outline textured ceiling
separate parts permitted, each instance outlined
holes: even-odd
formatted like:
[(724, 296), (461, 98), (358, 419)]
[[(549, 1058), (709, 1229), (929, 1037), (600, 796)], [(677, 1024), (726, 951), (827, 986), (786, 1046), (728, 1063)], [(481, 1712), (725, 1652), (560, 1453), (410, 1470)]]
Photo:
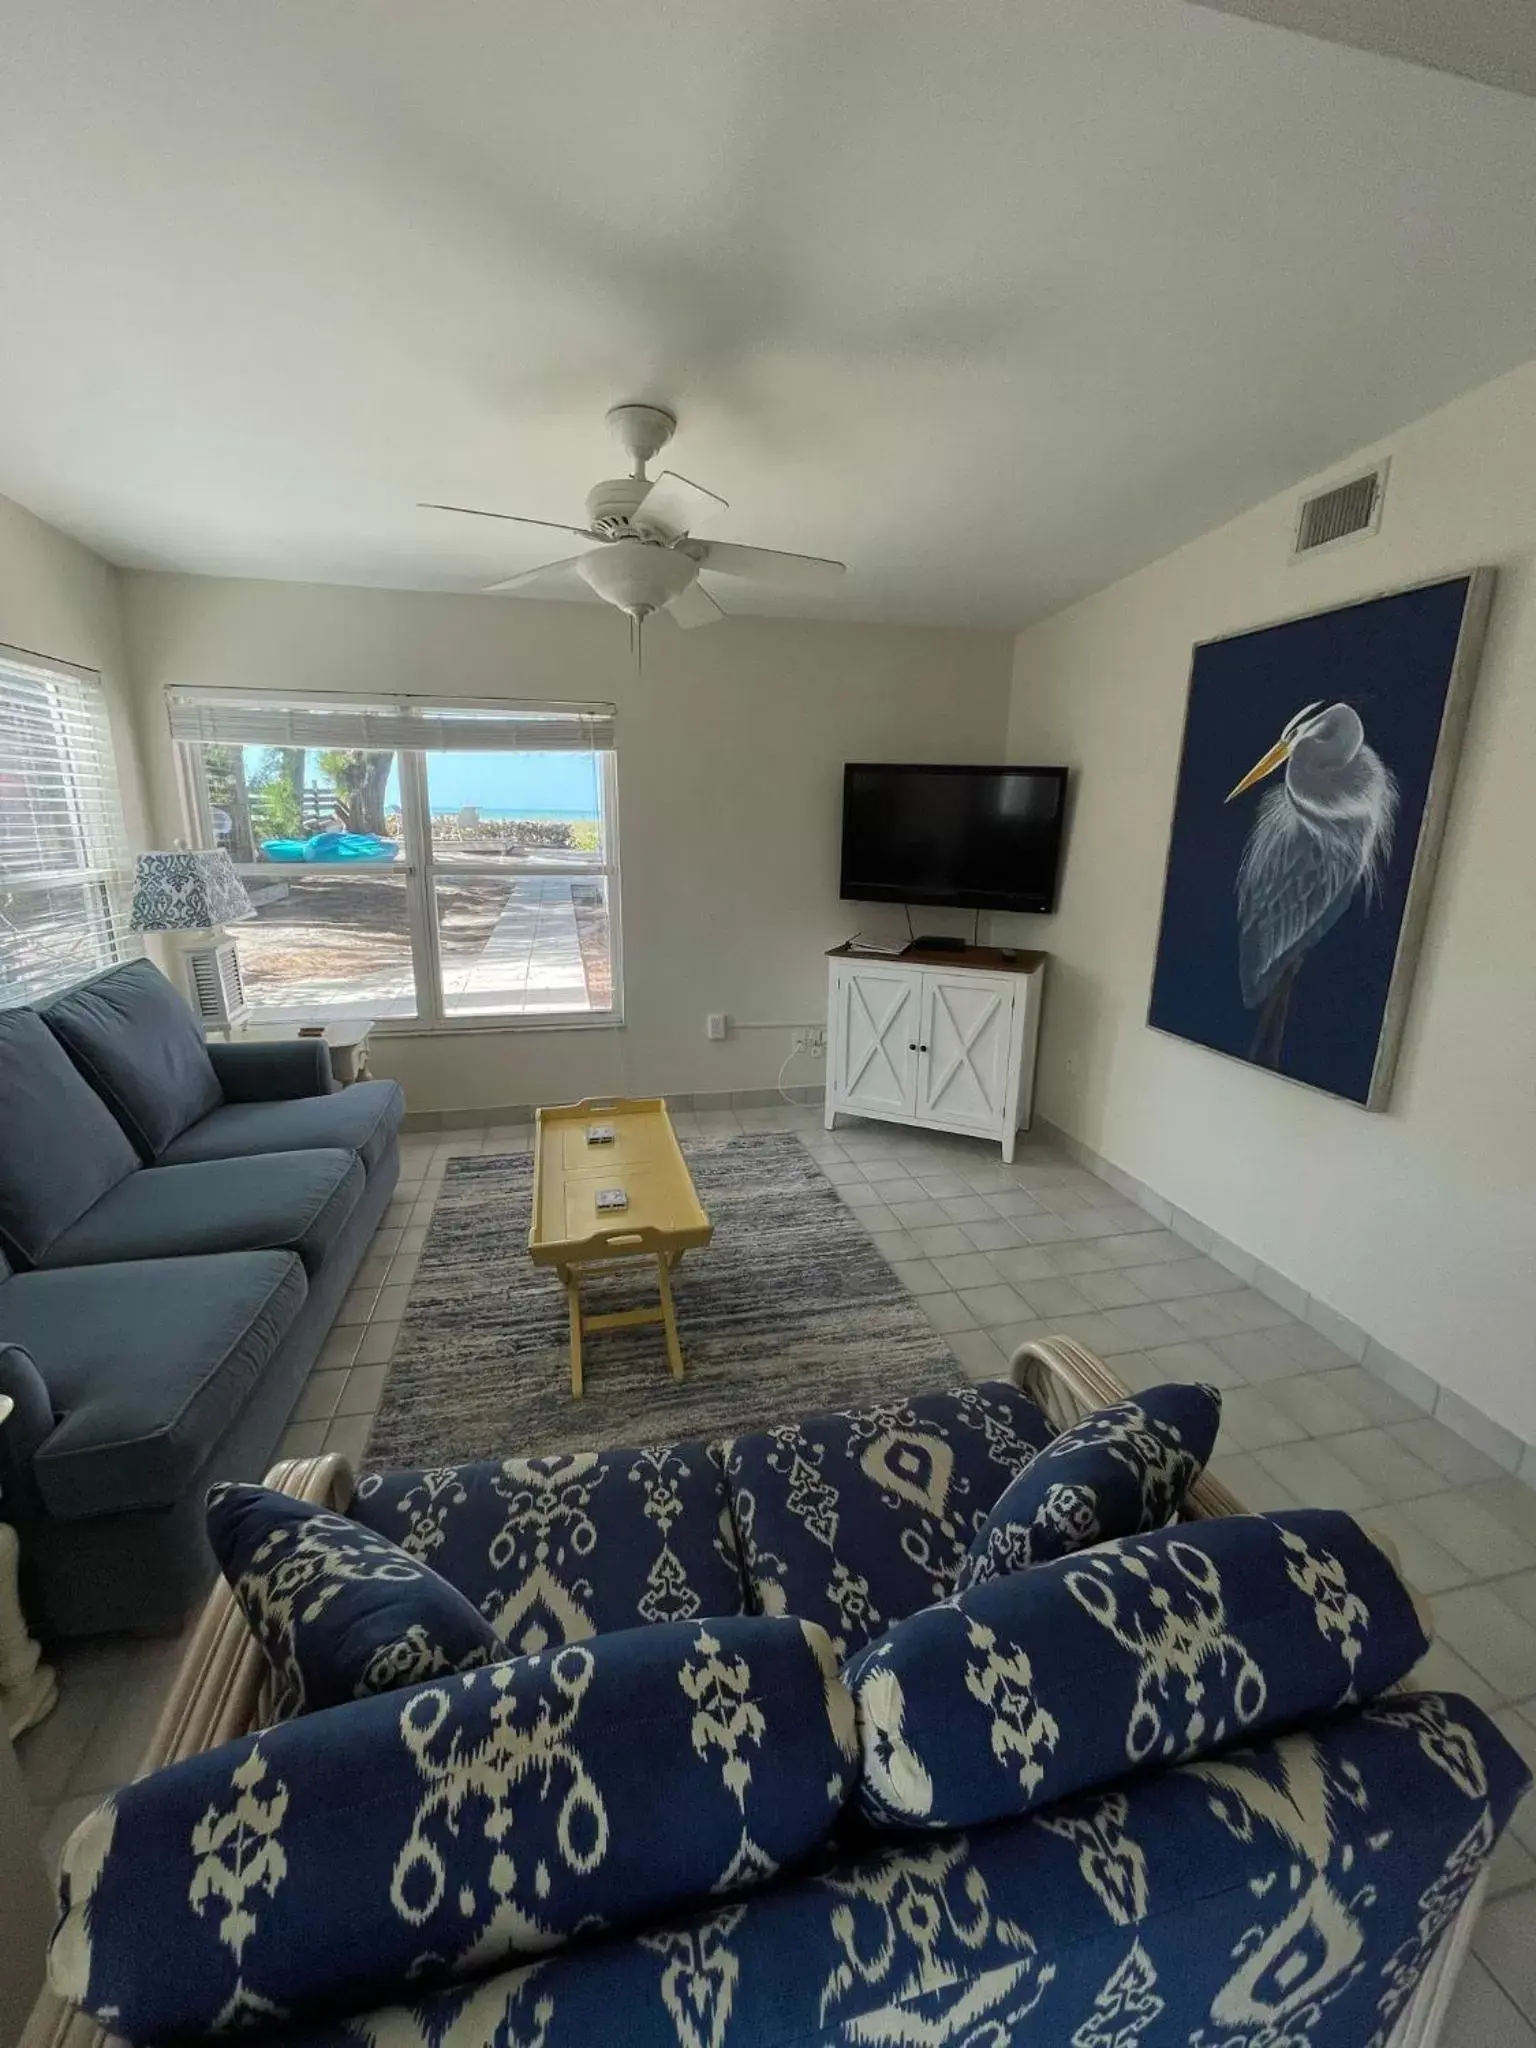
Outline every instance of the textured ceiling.
[(1525, 358), (1536, 330), (1536, 120), (1514, 95), (1169, 0), (691, 0), (433, 0), (133, 0), (9, 0), (0, 70), (0, 258), (8, 315), (0, 368), (0, 488), (124, 564), (465, 591), (569, 550), (561, 538), (414, 510), (430, 497), (576, 520), (588, 485), (619, 467), (601, 416), (619, 398), (663, 400), (683, 422), (667, 459), (732, 501), (715, 537), (845, 557), (852, 571), (836, 595), (813, 603), (717, 585), (725, 602), (766, 612), (1000, 626), (1037, 618)]

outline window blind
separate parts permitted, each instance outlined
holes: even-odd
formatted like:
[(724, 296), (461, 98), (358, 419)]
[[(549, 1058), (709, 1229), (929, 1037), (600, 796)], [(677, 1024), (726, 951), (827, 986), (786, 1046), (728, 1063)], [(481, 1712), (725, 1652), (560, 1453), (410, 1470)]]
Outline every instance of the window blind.
[(176, 687), (167, 691), (171, 735), (178, 742), (381, 751), (604, 751), (616, 746), (616, 714), (613, 705), (498, 702), (465, 705), (448, 700), (407, 698), (363, 700)]
[(0, 648), (0, 1006), (36, 1000), (113, 962), (123, 955), (129, 861), (105, 697), (98, 676)]

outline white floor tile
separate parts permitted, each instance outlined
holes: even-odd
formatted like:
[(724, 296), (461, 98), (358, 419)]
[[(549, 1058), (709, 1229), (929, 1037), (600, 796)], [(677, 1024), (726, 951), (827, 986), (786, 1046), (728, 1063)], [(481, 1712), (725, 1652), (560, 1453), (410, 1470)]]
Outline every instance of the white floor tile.
[(1536, 1894), (1518, 1893), (1486, 1905), (1473, 1936), (1474, 1955), (1483, 1962), (1498, 1985), (1528, 2021), (1536, 2020)]
[(1018, 1322), (1027, 1318), (1028, 1310), (1024, 1301), (1013, 1289), (1004, 1284), (998, 1283), (990, 1286), (959, 1289), (959, 1297), (980, 1327), (989, 1328)]
[(1338, 1507), (1354, 1514), (1381, 1504), (1381, 1496), (1349, 1467), (1332, 1455), (1332, 1445), (1306, 1439), (1254, 1452), (1257, 1462), (1303, 1505)]
[(1220, 1455), (1211, 1461), (1210, 1470), (1249, 1510), (1258, 1513), (1279, 1512), (1302, 1504), (1250, 1454)]
[(1006, 1369), (1006, 1354), (987, 1331), (976, 1329), (952, 1334), (947, 1339), (948, 1346), (969, 1378), (973, 1381), (1001, 1377)]
[(1397, 1501), (1420, 1497), (1441, 1490), (1443, 1483), (1440, 1475), (1417, 1458), (1383, 1429), (1374, 1428), (1327, 1438), (1328, 1451), (1353, 1471), (1381, 1501)]
[(948, 1291), (947, 1284), (930, 1261), (924, 1258), (896, 1263), (892, 1269), (905, 1287), (913, 1294), (922, 1295)]
[(945, 1334), (977, 1328), (975, 1320), (957, 1294), (946, 1291), (924, 1295), (922, 1301), (923, 1311), (935, 1328)]
[(1491, 1458), (1441, 1423), (1428, 1416), (1390, 1425), (1388, 1432), (1393, 1439), (1439, 1475), (1442, 1485), (1461, 1486), (1503, 1477), (1503, 1469)]
[[(1440, 2037), (1440, 2048), (1536, 2048), (1536, 2033), (1474, 1953), (1465, 1958)], [(1526, 1939), (1536, 1942), (1536, 1905), (1529, 1914), (1533, 1923)]]
[(1446, 1592), (1435, 1599), (1434, 1610), (1438, 1637), (1482, 1675), (1503, 1700), (1517, 1700), (1536, 1693), (1536, 1631), (1501, 1601), (1490, 1587), (1474, 1585)]
[(1473, 1578), (1481, 1579), (1536, 1569), (1536, 1547), (1487, 1510), (1471, 1492), (1447, 1492), (1404, 1503), (1401, 1512), (1468, 1569)]
[(1384, 1533), (1396, 1549), (1403, 1574), (1416, 1591), (1427, 1596), (1432, 1596), (1468, 1582), (1472, 1575), (1466, 1566), (1434, 1540), (1400, 1507), (1385, 1506), (1371, 1509), (1363, 1518), (1366, 1528)]
[(1304, 1434), (1315, 1437), (1331, 1436), (1374, 1426), (1378, 1419), (1350, 1397), (1348, 1389), (1339, 1383), (1345, 1378), (1342, 1370), (1283, 1377), (1266, 1384), (1267, 1399), (1299, 1425)]

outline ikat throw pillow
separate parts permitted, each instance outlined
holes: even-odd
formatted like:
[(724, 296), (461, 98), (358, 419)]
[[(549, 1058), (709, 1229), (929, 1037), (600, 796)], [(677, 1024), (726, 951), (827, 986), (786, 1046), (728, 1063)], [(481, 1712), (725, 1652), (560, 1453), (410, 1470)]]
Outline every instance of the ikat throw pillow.
[(468, 1599), (429, 1567), (380, 1534), (339, 1515), (259, 1485), (226, 1483), (212, 1487), (206, 1500), (209, 1542), (275, 1677), (275, 1718), (281, 1719), (492, 1664), (512, 1653)]
[(862, 1763), (858, 1807), (876, 1827), (959, 1829), (1025, 1812), (1142, 1769), (1190, 1761), (1257, 1734), (1370, 1699), (1409, 1672), (1429, 1645), (1423, 1620), (1388, 1557), (1349, 1516), (1336, 1510), (1293, 1510), (1270, 1517), (1238, 1516), (1173, 1525), (992, 1579), (908, 1618), (852, 1659), (843, 1672), (856, 1701)]
[(1174, 1518), (1211, 1455), (1221, 1419), (1221, 1395), (1209, 1386), (1167, 1383), (1090, 1414), (1055, 1438), (1003, 1492), (975, 1537), (957, 1579), (958, 1590), (1116, 1538), (1160, 1528)]
[[(657, 1980), (682, 1981), (678, 2011), (692, 2011), (691, 1957), (731, 1961), (732, 1901), (805, 1860), (833, 1827), (851, 1790), (857, 1754), (852, 1705), (824, 1631), (793, 1619), (732, 1617), (624, 1630), (300, 1718), (203, 1752), (120, 1789), (77, 1828), (60, 1862), (61, 1917), (48, 1953), (54, 1990), (101, 2020), (113, 2037), (156, 2046), (288, 2028), (316, 2015), (362, 2013), (388, 1999), (420, 2003), (436, 1985), (458, 1982), (586, 1940), (585, 1966), (601, 1973), (624, 1948), (591, 1946), (597, 1935), (700, 1905), (699, 1932), (662, 1932), (651, 1939)], [(386, 2030), (392, 2040), (531, 2041), (545, 2025), (478, 2028), (472, 2013), (462, 2028)], [(613, 1994), (594, 2042), (633, 2043), (631, 2001)], [(702, 2040), (723, 2037), (731, 1979), (718, 2007), (706, 2003)]]

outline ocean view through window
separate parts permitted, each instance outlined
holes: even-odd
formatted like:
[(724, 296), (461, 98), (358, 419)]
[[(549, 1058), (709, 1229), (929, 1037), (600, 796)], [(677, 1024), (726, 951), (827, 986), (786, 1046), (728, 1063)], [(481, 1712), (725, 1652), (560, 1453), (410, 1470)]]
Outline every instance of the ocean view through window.
[[(256, 911), (235, 929), (246, 989), (260, 1022), (295, 1023), (368, 1018), (433, 1027), (503, 1019), (552, 1024), (616, 1021), (619, 1013), (614, 753), (580, 740), (612, 735), (587, 712), (563, 717), (536, 707), (363, 707), (219, 702), (212, 691), (178, 716), (188, 802), (201, 842), (228, 849)], [(419, 733), (424, 746), (344, 744)]]

